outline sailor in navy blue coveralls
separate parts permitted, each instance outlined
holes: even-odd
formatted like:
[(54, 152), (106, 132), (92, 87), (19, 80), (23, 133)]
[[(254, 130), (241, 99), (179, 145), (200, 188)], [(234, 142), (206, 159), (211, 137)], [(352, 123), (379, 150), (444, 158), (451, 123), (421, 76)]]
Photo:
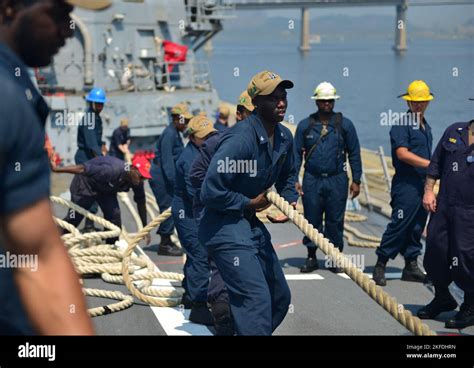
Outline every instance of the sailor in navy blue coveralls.
[(293, 140), (290, 131), (277, 122), (283, 120), (287, 105), (285, 88), (292, 88), (294, 84), (289, 81), (282, 81), (280, 77), (270, 72), (262, 72), (253, 78), (248, 88), (249, 95), (254, 99), (254, 105), (258, 106), (254, 114), (225, 133), (219, 144), (210, 164), (206, 177), (202, 186), (201, 199), (205, 206), (204, 213), (199, 225), (199, 240), (207, 247), (219, 270), (228, 290), (236, 333), (240, 335), (270, 335), (284, 319), (290, 303), (290, 292), (276, 254), (271, 243), (271, 236), (263, 224), (256, 216), (255, 211), (267, 207), (269, 203), (263, 194), (274, 185), (279, 193), (289, 202), (295, 205), (298, 195), (295, 189), (296, 175), (294, 165)]
[(431, 159), (432, 145), (432, 139), (431, 127), (424, 118), (424, 114), (429, 102), (433, 98), (427, 85), (422, 81), (414, 81), (409, 85), (407, 94), (400, 96), (406, 100), (410, 109), (390, 130), (392, 160), (395, 172), (392, 182), (391, 195), (391, 203), (392, 211), (391, 220), (384, 233), (380, 245), (376, 250), (378, 259), (373, 272), (373, 279), (376, 284), (382, 286), (386, 286), (385, 267), (388, 260), (393, 259), (400, 253), (405, 259), (405, 266), (402, 273), (402, 281), (425, 282), (426, 278), (424, 273), (418, 267), (417, 258), (422, 252), (421, 236), (427, 220), (427, 211), (423, 208), (422, 201), (427, 168)]
[(126, 160), (125, 155), (120, 148), (120, 146), (124, 146), (128, 148), (130, 140), (130, 130), (128, 126), (128, 119), (122, 119), (120, 127), (116, 128), (113, 132), (110, 145), (109, 154), (111, 156), (116, 157), (122, 160)]
[[(186, 105), (182, 104), (178, 104), (171, 111), (172, 122), (167, 126), (160, 136), (157, 143), (156, 148), (155, 158), (152, 165), (151, 174), (153, 178), (149, 183), (158, 204), (161, 213), (166, 210), (171, 206), (174, 192), (176, 177), (176, 163), (184, 148), (180, 133), (184, 131), (188, 122), (192, 116), (188, 111)], [(172, 215), (160, 225), (157, 232), (161, 237), (158, 254), (172, 256), (182, 256), (182, 251), (171, 241), (171, 235), (174, 229), (174, 223)]]
[[(86, 112), (79, 125), (77, 135), (77, 144), (78, 148), (75, 155), (75, 162), (77, 166), (96, 157), (102, 156), (105, 149), (105, 143), (102, 138), (103, 132), (103, 124), (100, 115), (103, 110), (104, 104), (106, 101), (105, 91), (100, 88), (95, 88), (90, 91), (86, 98), (87, 103), (88, 103)], [(85, 232), (97, 230), (91, 220), (86, 219), (84, 230)], [(97, 202), (93, 202), (87, 209), (92, 213), (96, 214), (98, 210)]]
[[(211, 271), (211, 278), (209, 282), (208, 293), (208, 301), (211, 305), (211, 309), (214, 320), (214, 327), (216, 331), (216, 335), (234, 335), (234, 330), (233, 319), (230, 311), (228, 291), (214, 261), (209, 256), (209, 264)], [(195, 191), (193, 206), (193, 210), (195, 218), (198, 224), (203, 212), (204, 206), (200, 200), (201, 187), (213, 156), (216, 150), (217, 145), (222, 137), (223, 132), (213, 132), (207, 136), (200, 148), (198, 156), (193, 163), (190, 169), (190, 179)], [(236, 119), (237, 123), (249, 117), (254, 109), (246, 89), (239, 97), (236, 114)]]
[[(215, 324), (207, 306), (210, 269), (207, 249), (198, 241), (198, 223), (193, 212), (193, 204), (196, 190), (191, 183), (190, 168), (199, 154), (198, 150), (202, 145), (208, 136), (212, 136), (216, 131), (211, 120), (203, 116), (197, 116), (192, 118), (188, 124), (185, 134), (190, 140), (176, 163), (176, 182), (172, 206), (172, 213), (180, 241), (187, 255), (184, 271), (185, 278), (183, 284), (186, 291), (186, 296), (192, 303), (189, 319), (191, 322), (208, 325)], [(183, 296), (183, 305), (188, 301)]]
[[(435, 287), (435, 297), (433, 301), (417, 313), (420, 318), (434, 318), (441, 312), (453, 310), (458, 306), (447, 287), (454, 281), (458, 287), (464, 291), (464, 302), (456, 316), (446, 321), (446, 328), (463, 328), (474, 325), (474, 172), (474, 120), (469, 123), (455, 123), (446, 129), (434, 153), (427, 171), (427, 180), (423, 203), (428, 210), (432, 212), (427, 231), (426, 250), (424, 261), (424, 266), (430, 279)], [(437, 197), (433, 194), (433, 188), (436, 180), (440, 180), (440, 188)]]
[[(333, 112), (335, 100), (340, 97), (335, 94), (335, 88), (325, 81), (316, 87), (314, 98), (318, 107), (318, 112), (309, 116), (298, 124), (295, 136), (296, 171), (300, 171), (303, 155), (305, 159), (305, 170), (302, 189), (302, 197), (305, 216), (312, 225), (322, 233), (342, 252), (344, 243), (343, 239), (344, 217), (348, 195), (349, 185), (346, 166), (346, 159), (348, 155), (352, 173), (352, 179), (351, 192), (354, 198), (359, 194), (362, 169), (359, 140), (353, 123), (341, 114)], [(301, 272), (310, 272), (318, 268), (318, 262), (316, 256), (316, 245), (305, 236), (303, 242), (308, 248), (308, 255), (305, 265), (301, 268)], [(329, 269), (335, 272), (342, 272), (341, 268), (331, 262)], [(323, 214), (324, 218), (324, 232), (323, 229)]]
[[(54, 169), (55, 172), (72, 173), (76, 174), (71, 183), (70, 188), (72, 202), (83, 208), (88, 208), (92, 202), (97, 201), (101, 209), (104, 214), (104, 218), (120, 228), (121, 228), (121, 218), (120, 209), (117, 197), (117, 192), (127, 192), (132, 188), (134, 192), (134, 197), (143, 226), (147, 225), (146, 206), (146, 200), (144, 188), (143, 179), (149, 178), (149, 166), (146, 172), (140, 171), (141, 179), (132, 182), (130, 175), (130, 165), (121, 160), (111, 156), (101, 156), (85, 162), (81, 165)], [(71, 209), (64, 220), (75, 226), (79, 225), (83, 218), (83, 215)], [(108, 238), (107, 243), (113, 244), (118, 238)], [(138, 158), (144, 166), (149, 163), (143, 158)]]

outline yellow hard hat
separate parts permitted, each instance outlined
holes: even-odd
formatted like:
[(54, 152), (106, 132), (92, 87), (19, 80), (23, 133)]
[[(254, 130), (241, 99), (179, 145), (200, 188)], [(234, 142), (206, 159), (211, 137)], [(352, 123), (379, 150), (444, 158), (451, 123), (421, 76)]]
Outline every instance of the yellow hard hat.
[(402, 97), (404, 100), (417, 102), (430, 101), (435, 97), (431, 94), (430, 89), (424, 81), (420, 80), (414, 80), (409, 86), (406, 93), (397, 97)]

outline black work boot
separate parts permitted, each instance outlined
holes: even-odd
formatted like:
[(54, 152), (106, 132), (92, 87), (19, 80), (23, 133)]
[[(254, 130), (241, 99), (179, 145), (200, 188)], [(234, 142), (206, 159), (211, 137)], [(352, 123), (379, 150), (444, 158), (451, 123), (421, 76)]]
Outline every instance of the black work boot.
[(161, 235), (161, 241), (159, 245), (158, 251), (158, 255), (173, 256), (181, 256), (184, 254), (183, 253), (182, 249), (177, 246), (171, 239), (171, 235)]
[(417, 316), (421, 319), (433, 319), (437, 317), (440, 313), (444, 312), (451, 311), (457, 308), (457, 303), (450, 293), (448, 288), (435, 288), (435, 298), (428, 304), (417, 312)]
[(214, 324), (214, 320), (211, 313), (208, 308), (206, 302), (194, 302), (192, 306), (191, 311), (189, 317), (189, 321), (194, 322), (192, 323), (200, 324), (208, 326), (213, 326)]
[(474, 295), (469, 295), (468, 296), (466, 292), (464, 299), (464, 301), (460, 308), (460, 311), (452, 318), (446, 321), (445, 326), (447, 328), (451, 328), (462, 329), (470, 326), (474, 326)]
[(95, 227), (93, 221), (87, 218), (86, 219), (85, 224), (82, 230), (83, 233), (98, 232), (103, 230), (100, 229)]
[(319, 269), (318, 260), (316, 257), (308, 257), (306, 260), (305, 264), (300, 268), (300, 272), (303, 273), (309, 273), (318, 269)]
[(373, 280), (376, 284), (377, 285), (382, 286), (386, 286), (385, 270), (386, 266), (386, 262), (383, 261), (379, 259), (376, 264), (373, 271)]
[(234, 325), (233, 318), (231, 312), (230, 305), (225, 302), (216, 302), (211, 304), (211, 310), (214, 321), (214, 327), (216, 331), (216, 336), (234, 336)]
[(416, 282), (424, 283), (428, 280), (427, 279), (426, 275), (419, 269), (418, 264), (416, 259), (412, 260), (406, 260), (405, 268), (403, 270), (401, 280), (405, 281)]
[(191, 309), (193, 304), (192, 300), (189, 297), (186, 291), (182, 296), (181, 305), (183, 305), (184, 309)]

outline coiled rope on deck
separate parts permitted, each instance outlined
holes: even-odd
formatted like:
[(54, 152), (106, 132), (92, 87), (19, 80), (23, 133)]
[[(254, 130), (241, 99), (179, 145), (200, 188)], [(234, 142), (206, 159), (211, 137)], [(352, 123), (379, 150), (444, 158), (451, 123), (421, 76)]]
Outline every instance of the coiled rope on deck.
[[(348, 244), (351, 246), (367, 248), (377, 248), (380, 244), (382, 238), (362, 233), (360, 230), (353, 226), (349, 225), (349, 222), (360, 222), (367, 221), (367, 217), (361, 214), (356, 213), (352, 212), (346, 212), (345, 216), (344, 231), (344, 236), (347, 240)], [(363, 240), (357, 240), (361, 238)]]
[[(138, 244), (147, 234), (164, 221), (171, 216), (171, 209), (169, 208), (154, 219), (146, 226), (140, 230), (138, 232), (128, 245), (123, 257), (122, 266), (122, 276), (125, 284), (134, 297), (153, 306), (166, 307), (171, 307), (180, 305), (182, 293), (177, 292), (175, 297), (162, 298), (158, 296), (148, 295), (145, 290), (141, 290), (135, 286), (129, 272), (130, 268), (131, 255)], [(160, 272), (155, 273), (160, 277), (178, 281), (182, 281), (184, 277), (182, 274), (168, 272), (166, 273)]]
[[(54, 217), (55, 223), (71, 233), (62, 236), (77, 272), (82, 275), (99, 274), (104, 281), (119, 284), (124, 284), (124, 279), (122, 275), (122, 266), (124, 258), (124, 250), (115, 245), (103, 244), (104, 239), (121, 236), (129, 243), (132, 241), (126, 229), (121, 229), (101, 217), (97, 216), (67, 200), (57, 197), (51, 197), (52, 202), (66, 207), (103, 226), (107, 230), (84, 234), (80, 233), (77, 228), (61, 219)], [(179, 304), (184, 291), (182, 288), (170, 287), (152, 286), (153, 280), (158, 279), (176, 280), (181, 281), (184, 275), (168, 272), (157, 272), (155, 266), (145, 254), (138, 255), (132, 251), (127, 258), (129, 279), (132, 283), (133, 289), (144, 295), (156, 297), (161, 302), (161, 306)], [(119, 300), (119, 302), (95, 308), (88, 309), (89, 315), (94, 317), (120, 311), (133, 305), (134, 301), (132, 296), (126, 295), (119, 291), (104, 290), (83, 288), (84, 295)], [(171, 302), (167, 302), (171, 297)]]
[(318, 245), (319, 249), (332, 259), (337, 265), (343, 268), (344, 272), (374, 300), (401, 324), (411, 332), (417, 336), (426, 335), (437, 335), (426, 324), (422, 323), (420, 319), (414, 316), (393, 298), (359, 269), (341, 252), (326, 238), (320, 233), (300, 214), (286, 201), (275, 192), (269, 191), (266, 195), (267, 199), (277, 207), (313, 242)]

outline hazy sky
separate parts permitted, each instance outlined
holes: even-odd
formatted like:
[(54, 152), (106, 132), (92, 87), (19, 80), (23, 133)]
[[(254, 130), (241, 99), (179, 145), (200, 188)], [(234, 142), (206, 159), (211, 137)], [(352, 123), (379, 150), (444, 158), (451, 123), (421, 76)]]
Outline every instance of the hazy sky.
[[(412, 7), (408, 9), (408, 21), (413, 24), (424, 25), (428, 27), (432, 25), (438, 25), (444, 23), (449, 27), (466, 22), (470, 18), (474, 18), (474, 5), (460, 5), (456, 6), (448, 6)], [(368, 15), (395, 15), (395, 7), (387, 6), (383, 7), (360, 7), (356, 8), (352, 7), (342, 8), (315, 8), (311, 9), (311, 17), (320, 16), (340, 14), (353, 16)], [(268, 10), (264, 12), (270, 16), (277, 16), (300, 17), (301, 10), (297, 9), (291, 10)]]

